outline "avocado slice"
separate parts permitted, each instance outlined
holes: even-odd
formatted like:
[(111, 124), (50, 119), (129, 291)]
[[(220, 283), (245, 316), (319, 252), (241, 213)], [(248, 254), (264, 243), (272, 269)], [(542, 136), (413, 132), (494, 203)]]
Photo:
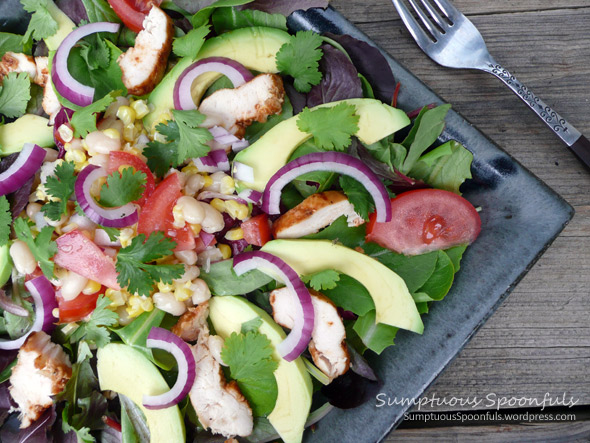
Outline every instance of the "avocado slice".
[(49, 120), (43, 117), (31, 114), (25, 114), (13, 122), (4, 125), (0, 125), (0, 158), (21, 151), (25, 143), (33, 143), (43, 147), (50, 147), (54, 145), (53, 128), (48, 126)]
[[(275, 125), (257, 141), (236, 155), (235, 161), (251, 167), (254, 173), (254, 182), (248, 182), (240, 181), (240, 187), (263, 191), (268, 181), (280, 168), (286, 164), (296, 148), (311, 138), (311, 134), (301, 132), (297, 126), (298, 115)], [(351, 99), (316, 106), (316, 108), (325, 107), (332, 107), (342, 103), (347, 103), (356, 107), (356, 113), (359, 117), (359, 130), (355, 135), (365, 144), (372, 144), (409, 125), (410, 121), (405, 112), (387, 105), (375, 99)]]
[(178, 406), (174, 406), (157, 410), (146, 409), (142, 404), (143, 395), (157, 395), (167, 392), (170, 388), (156, 366), (137, 350), (130, 346), (118, 343), (111, 343), (98, 350), (97, 357), (97, 372), (101, 390), (111, 390), (126, 396), (136, 403), (145, 415), (151, 437), (150, 443), (185, 442), (185, 432), (183, 419)]
[(13, 264), (9, 252), (9, 245), (7, 244), (0, 247), (0, 287), (4, 286), (10, 277), (13, 269)]
[(47, 9), (51, 16), (58, 23), (58, 28), (55, 34), (45, 39), (44, 40), (49, 51), (56, 51), (61, 43), (65, 38), (76, 26), (74, 22), (62, 11), (55, 4), (52, 0), (47, 0)]
[[(176, 81), (185, 69), (194, 62), (209, 57), (227, 57), (240, 63), (250, 70), (268, 73), (277, 73), (275, 57), (281, 46), (289, 41), (291, 37), (288, 33), (278, 29), (263, 27), (251, 27), (238, 29), (207, 40), (202, 47), (195, 60), (189, 57), (182, 58), (150, 94), (147, 102), (155, 108), (144, 119), (144, 125), (150, 129), (173, 109), (173, 92)], [(194, 83), (192, 87), (192, 95), (195, 102), (199, 101), (205, 92), (222, 74), (212, 72), (201, 75)]]
[(214, 296), (209, 300), (210, 319), (217, 334), (225, 339), (233, 332), (240, 333), (242, 324), (258, 317), (263, 321), (258, 330), (268, 337), (275, 349), (273, 358), (280, 363), (274, 373), (278, 388), (278, 395), (275, 407), (272, 412), (268, 415), (268, 419), (285, 443), (301, 442), (306, 421), (310, 411), (312, 399), (312, 382), (301, 358), (289, 362), (281, 358), (275, 348), (286, 338), (285, 333), (266, 312), (241, 297), (231, 296)]
[(374, 302), (376, 310), (376, 323), (381, 323), (408, 330), (421, 334), (424, 328), (421, 318), (411, 295), (403, 279), (391, 270), (374, 259), (366, 255), (328, 240), (274, 240), (265, 244), (262, 250), (277, 256), (286, 262), (300, 275), (309, 275), (323, 270), (332, 269), (347, 275), (359, 281), (369, 292)]

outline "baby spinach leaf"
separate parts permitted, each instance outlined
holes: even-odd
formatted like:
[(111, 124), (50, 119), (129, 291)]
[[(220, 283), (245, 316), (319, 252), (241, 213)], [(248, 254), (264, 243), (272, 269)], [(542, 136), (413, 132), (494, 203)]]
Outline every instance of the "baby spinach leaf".
[(214, 295), (219, 295), (223, 296), (230, 295), (242, 295), (253, 291), (271, 282), (273, 278), (257, 270), (250, 271), (238, 277), (233, 270), (233, 260), (225, 260), (211, 264), (209, 272), (202, 272), (200, 276), (207, 284)]
[(450, 289), (453, 283), (455, 270), (452, 262), (449, 256), (443, 251), (437, 251), (437, 259), (435, 268), (433, 273), (423, 286), (419, 288), (417, 292), (422, 292), (427, 294), (434, 300), (442, 300), (446, 295)]
[(378, 354), (379, 354), (386, 348), (394, 344), (394, 339), (399, 329), (392, 326), (380, 323), (375, 323), (376, 317), (376, 310), (371, 310), (366, 314), (358, 318), (354, 323), (353, 328), (360, 338), (365, 346)]
[[(337, 174), (333, 172), (325, 171), (319, 171), (315, 172), (311, 172), (301, 175), (291, 182), (303, 197), (307, 197), (313, 194), (326, 191), (326, 190), (330, 189), (336, 178)], [(324, 152), (324, 150), (318, 147), (310, 140), (299, 146), (293, 153), (289, 161), (291, 161), (304, 155), (316, 152)]]
[(336, 286), (332, 289), (323, 290), (322, 293), (333, 301), (338, 306), (345, 310), (350, 311), (357, 315), (362, 316), (375, 309), (375, 306), (371, 295), (363, 285), (355, 279), (345, 274), (340, 274), (340, 278)]
[(354, 248), (363, 244), (366, 232), (364, 225), (356, 227), (348, 227), (346, 216), (341, 216), (329, 226), (317, 233), (302, 237), (306, 239), (325, 239), (339, 242), (350, 248)]
[(445, 250), (446, 253), (452, 261), (454, 268), (456, 274), (460, 268), (460, 263), (463, 255), (468, 245), (461, 245)]
[(225, 7), (215, 10), (212, 16), (212, 21), (217, 34), (240, 28), (260, 26), (275, 28), (287, 31), (286, 16), (279, 14), (270, 14), (257, 10), (239, 10), (235, 8)]

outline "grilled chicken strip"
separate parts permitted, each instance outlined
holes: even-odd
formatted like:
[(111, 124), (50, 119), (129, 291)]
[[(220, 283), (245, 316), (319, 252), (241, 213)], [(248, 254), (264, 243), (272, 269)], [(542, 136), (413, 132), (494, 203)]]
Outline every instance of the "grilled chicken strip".
[(273, 225), (272, 231), (275, 238), (298, 238), (315, 233), (328, 226), (341, 216), (347, 216), (348, 226), (359, 226), (365, 222), (354, 210), (354, 207), (343, 193), (336, 191), (327, 191), (307, 197), (304, 201), (281, 216)]
[(235, 89), (220, 89), (202, 101), (199, 107), (199, 111), (208, 117), (202, 126), (210, 127), (218, 125), (223, 127), (230, 132), (240, 138), (244, 136), (245, 128), (255, 121), (266, 122), (268, 116), (281, 113), (285, 93), (281, 77), (275, 74), (261, 74), (250, 81)]
[(139, 96), (146, 94), (152, 91), (162, 78), (165, 72), (174, 34), (174, 29), (172, 21), (166, 13), (154, 5), (143, 22), (143, 30), (139, 32), (136, 38), (134, 47), (130, 48), (118, 58), (118, 62), (122, 72), (122, 80), (129, 94)]
[(189, 394), (193, 406), (202, 425), (206, 428), (210, 428), (213, 433), (222, 435), (226, 437), (241, 436), (245, 437), (251, 434), (253, 429), (253, 422), (252, 411), (247, 401), (240, 391), (235, 381), (227, 383), (219, 363), (212, 352), (212, 348), (218, 348), (218, 339), (214, 336), (210, 336), (206, 320), (208, 313), (208, 303), (202, 303), (190, 318), (191, 324), (198, 326), (197, 337), (197, 344), (191, 347), (196, 360), (196, 377), (195, 382)]
[[(310, 290), (315, 316), (315, 321), (309, 348), (313, 360), (317, 367), (332, 380), (346, 372), (349, 368), (350, 360), (345, 340), (346, 335), (344, 325), (333, 302), (318, 291)], [(293, 315), (297, 311), (294, 306), (295, 300), (288, 288), (282, 288), (271, 291), (270, 300), (273, 311), (273, 318), (280, 325), (291, 330), (295, 323)]]
[(44, 332), (32, 332), (19, 350), (17, 365), (13, 368), (10, 380), (11, 387), (9, 388), (11, 396), (18, 405), (20, 410), (21, 428), (26, 428), (39, 418), (45, 410), (53, 405), (52, 396), (62, 392), (72, 373), (71, 363), (67, 355), (60, 346), (51, 342), (49, 336)]

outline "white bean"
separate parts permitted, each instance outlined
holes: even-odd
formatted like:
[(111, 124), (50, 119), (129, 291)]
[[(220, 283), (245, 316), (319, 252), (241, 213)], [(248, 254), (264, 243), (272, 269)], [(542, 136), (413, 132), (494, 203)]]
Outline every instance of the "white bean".
[(82, 291), (86, 286), (88, 282), (88, 279), (72, 271), (68, 271), (66, 275), (60, 279), (61, 281), (61, 294), (63, 298), (67, 301), (75, 299)]
[(220, 212), (208, 204), (204, 204), (205, 212), (205, 217), (200, 224), (201, 224), (203, 231), (210, 234), (215, 233), (220, 231), (224, 228), (225, 224), (223, 216)]
[(30, 219), (34, 219), (35, 215), (40, 212), (42, 205), (38, 203), (34, 202), (28, 204), (26, 210), (26, 214)]
[(156, 292), (152, 297), (155, 306), (159, 309), (166, 312), (170, 313), (171, 315), (178, 316), (182, 315), (186, 310), (186, 305), (182, 302), (178, 301), (172, 292), (166, 293)]
[(116, 309), (116, 311), (118, 315), (118, 321), (119, 325), (123, 326), (127, 325), (133, 321), (134, 319), (130, 317), (125, 306), (121, 306)]
[(45, 152), (46, 150), (46, 155), (44, 161), (47, 162), (52, 162), (58, 159), (58, 151), (54, 150), (56, 149), (48, 148), (44, 148)]
[(195, 251), (191, 250), (187, 250), (185, 251), (178, 251), (174, 252), (175, 257), (179, 259), (183, 264), (188, 265), (192, 265), (196, 264), (197, 260), (197, 254)]
[(9, 252), (15, 267), (20, 274), (30, 274), (34, 272), (37, 266), (37, 263), (33, 255), (26, 244), (20, 240), (15, 240), (11, 246)]
[(197, 278), (191, 283), (190, 289), (193, 293), (192, 300), (195, 305), (205, 302), (211, 298), (211, 293), (205, 281), (201, 279)]
[(175, 279), (174, 282), (177, 283), (186, 283), (187, 281), (191, 281), (197, 278), (200, 274), (200, 270), (198, 266), (189, 265), (185, 265), (184, 267), (185, 271), (183, 275), (179, 279)]
[(203, 188), (205, 181), (203, 176), (199, 174), (194, 174), (189, 176), (186, 182), (185, 189), (184, 187), (185, 195), (193, 196), (199, 191)]
[(227, 176), (224, 172), (220, 171), (219, 171), (209, 175), (212, 180), (212, 181), (211, 185), (207, 186), (205, 190), (215, 192), (220, 192), (220, 187), (222, 179)]
[(88, 151), (91, 155), (95, 153), (102, 154), (108, 154), (113, 151), (119, 151), (121, 148), (121, 143), (120, 139), (114, 139), (109, 137), (100, 131), (95, 131), (88, 134), (85, 140), (88, 148)]
[(109, 156), (105, 154), (98, 154), (93, 156), (89, 157), (88, 161), (90, 165), (91, 164), (96, 165), (100, 167), (107, 168), (109, 160)]
[(191, 224), (201, 224), (205, 217), (206, 213), (206, 204), (198, 201), (192, 197), (188, 196), (183, 196), (178, 199), (176, 204), (181, 210), (185, 221)]

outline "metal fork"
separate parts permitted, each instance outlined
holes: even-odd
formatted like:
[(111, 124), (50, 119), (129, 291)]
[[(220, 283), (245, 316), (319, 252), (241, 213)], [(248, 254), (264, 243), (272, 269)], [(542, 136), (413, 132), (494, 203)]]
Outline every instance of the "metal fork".
[(421, 22), (422, 26), (401, 0), (392, 0), (402, 20), (421, 49), (432, 59), (439, 64), (451, 68), (462, 68), (482, 70), (494, 75), (507, 85), (521, 100), (525, 102), (586, 166), (590, 168), (590, 141), (555, 111), (518, 80), (506, 69), (496, 62), (489, 52), (482, 36), (470, 20), (446, 0), (432, 0), (436, 6), (429, 0), (407, 0)]

